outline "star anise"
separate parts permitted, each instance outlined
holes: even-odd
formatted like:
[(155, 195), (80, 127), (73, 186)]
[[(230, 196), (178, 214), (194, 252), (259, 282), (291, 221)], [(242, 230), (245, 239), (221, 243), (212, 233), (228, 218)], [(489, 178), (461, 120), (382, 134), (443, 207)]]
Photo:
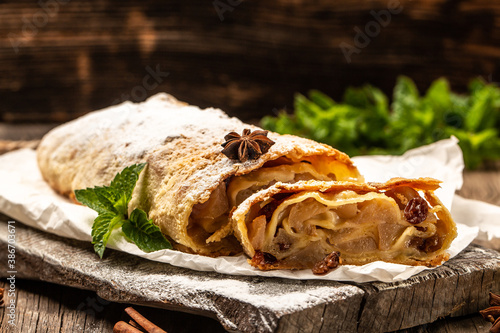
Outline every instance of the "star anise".
[(249, 160), (255, 160), (268, 151), (271, 146), (276, 143), (267, 137), (268, 131), (262, 130), (256, 130), (252, 132), (250, 129), (244, 129), (242, 135), (235, 132), (228, 133), (224, 138), (227, 141), (222, 144), (223, 148), (222, 153), (230, 159), (238, 160), (242, 162)]
[(490, 321), (494, 325), (490, 328), (490, 332), (495, 333), (500, 332), (500, 295), (496, 294), (490, 292), (490, 296), (489, 303), (490, 307), (484, 310), (481, 310), (480, 313), (486, 321)]

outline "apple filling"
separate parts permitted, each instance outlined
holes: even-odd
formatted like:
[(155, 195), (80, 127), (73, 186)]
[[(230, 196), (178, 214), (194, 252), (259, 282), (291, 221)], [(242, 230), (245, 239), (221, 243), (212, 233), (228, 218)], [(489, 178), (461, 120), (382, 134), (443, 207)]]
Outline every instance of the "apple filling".
[(189, 220), (188, 234), (197, 242), (207, 243), (219, 241), (231, 233), (232, 229), (229, 220), (229, 214), (231, 210), (253, 194), (278, 182), (285, 183), (293, 183), (306, 180), (318, 180), (325, 181), (340, 180), (363, 181), (356, 169), (337, 161), (329, 159), (323, 156), (312, 156), (297, 161), (284, 157), (266, 163), (262, 167), (247, 174), (232, 177), (221, 183), (213, 191), (207, 201), (194, 205)]
[[(251, 264), (262, 269), (289, 268), (311, 268), (330, 253), (339, 252), (343, 263), (359, 265), (378, 260), (390, 262), (417, 264), (441, 253), (446, 236), (449, 232), (449, 227), (439, 217), (444, 208), (440, 205), (435, 205), (431, 208), (426, 200), (421, 197), (417, 191), (409, 187), (403, 186), (390, 191), (359, 194), (351, 190), (337, 192), (324, 193), (317, 191), (307, 191), (296, 193), (279, 193), (264, 201), (255, 203), (250, 209), (245, 220), (248, 239), (253, 249)], [(255, 259), (255, 254), (261, 256), (261, 252), (266, 254), (266, 260)]]

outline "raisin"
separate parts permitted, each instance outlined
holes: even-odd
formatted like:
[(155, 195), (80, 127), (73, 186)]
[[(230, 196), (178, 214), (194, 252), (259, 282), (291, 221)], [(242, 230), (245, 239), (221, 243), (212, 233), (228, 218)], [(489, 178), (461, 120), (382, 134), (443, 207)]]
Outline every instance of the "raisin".
[(423, 222), (427, 217), (429, 207), (428, 207), (427, 203), (423, 198), (419, 197), (415, 197), (410, 200), (407, 204), (404, 210), (404, 215), (407, 221), (412, 224), (417, 224)]
[(266, 221), (269, 222), (271, 219), (272, 215), (279, 204), (280, 203), (276, 204), (278, 202), (276, 201), (272, 201), (266, 205), (259, 210), (258, 215), (263, 215), (266, 217)]
[(294, 193), (290, 193), (282, 192), (274, 195), (273, 198), (275, 200), (280, 201), (280, 203), (292, 195)]
[(257, 250), (254, 255), (252, 259), (252, 261), (258, 265), (268, 265), (276, 263), (278, 261), (276, 257), (270, 253), (264, 252)]
[(434, 252), (440, 249), (442, 245), (442, 241), (444, 241), (438, 235), (434, 235), (424, 240), (423, 244), (419, 245), (419, 250), (425, 252), (425, 253)]
[(333, 252), (329, 254), (324, 260), (329, 268), (333, 269), (334, 268), (338, 267), (338, 266), (340, 263), (340, 253), (338, 252)]
[(277, 262), (278, 261), (276, 257), (273, 255), (269, 253), (265, 252), (263, 252), (264, 260), (265, 263), (268, 264), (273, 264)]
[(273, 196), (273, 200), (259, 210), (258, 215), (265, 215), (266, 217), (266, 221), (268, 222), (270, 221), (273, 214), (277, 207), (287, 198), (293, 194), (294, 193), (279, 193)]
[(323, 275), (327, 273), (332, 269), (337, 267), (341, 263), (340, 254), (339, 252), (333, 252), (328, 255), (322, 260), (317, 262), (312, 269), (313, 274), (318, 275)]
[(330, 270), (327, 264), (324, 260), (320, 260), (322, 261), (317, 262), (312, 269), (313, 274), (318, 275), (323, 275), (327, 273)]
[(406, 246), (410, 247), (417, 248), (422, 251), (421, 249), (424, 243), (424, 239), (420, 237), (413, 237), (408, 241), (408, 245)]

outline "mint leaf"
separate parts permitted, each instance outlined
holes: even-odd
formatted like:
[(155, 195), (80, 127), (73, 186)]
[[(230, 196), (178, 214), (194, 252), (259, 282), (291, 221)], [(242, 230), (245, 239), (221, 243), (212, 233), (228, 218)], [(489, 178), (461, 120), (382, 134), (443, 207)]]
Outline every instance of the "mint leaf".
[(352, 156), (363, 154), (400, 154), (410, 149), (455, 135), (459, 138), (467, 169), (476, 168), (486, 161), (500, 159), (500, 88), (479, 78), (470, 82), (468, 95), (455, 94), (451, 91), (449, 82), (445, 78), (436, 79), (422, 96), (415, 83), (408, 77), (400, 76), (394, 86), (392, 102), (389, 104), (388, 98), (381, 90), (370, 85), (365, 85), (359, 88), (346, 88), (342, 101), (337, 102), (328, 96), (316, 90), (309, 91), (308, 97), (297, 93), (294, 99), (294, 109), (292, 115), (282, 111), (275, 117), (267, 116), (262, 119), (261, 123), (264, 128), (283, 134), (293, 134), (325, 143), (341, 150)]
[(133, 190), (139, 177), (139, 173), (143, 170), (146, 164), (142, 163), (126, 167), (122, 172), (117, 174), (109, 186), (99, 186), (82, 190), (75, 190), (75, 196), (78, 201), (96, 211), (100, 214), (113, 213), (123, 215), (125, 219), (128, 212), (128, 203), (131, 198)]
[(411, 121), (413, 118), (412, 114), (418, 110), (420, 105), (420, 97), (419, 92), (414, 82), (409, 78), (404, 76), (400, 76), (397, 80), (393, 93), (393, 99), (392, 106), (393, 112), (392, 116), (395, 121), (400, 121), (404, 122)]
[(336, 104), (334, 100), (328, 96), (321, 92), (317, 90), (311, 90), (309, 93), (309, 98), (315, 103), (323, 109), (326, 110), (335, 105)]
[(112, 188), (122, 195), (123, 195), (127, 203), (130, 201), (132, 194), (134, 188), (139, 177), (140, 172), (144, 169), (146, 163), (142, 163), (140, 164), (136, 164), (125, 168), (122, 172), (117, 174), (112, 182), (111, 181), (110, 187)]
[(161, 232), (158, 226), (154, 225), (152, 220), (148, 219), (146, 213), (142, 210), (138, 209), (134, 209), (129, 218), (122, 226), (122, 230), (126, 236), (136, 244), (139, 248), (145, 252), (151, 252), (163, 249), (172, 249), (171, 245)]
[(480, 90), (482, 91), (477, 92), (473, 99), (473, 103), (470, 108), (465, 119), (465, 127), (469, 130), (475, 132), (479, 132), (482, 130), (493, 127), (495, 122), (495, 112), (499, 112), (494, 107), (494, 90), (487, 87)]
[(97, 254), (102, 258), (107, 242), (112, 231), (116, 226), (120, 225), (124, 221), (123, 217), (110, 213), (106, 213), (104, 214), (100, 214), (94, 221), (92, 228), (92, 242), (94, 245), (94, 249)]
[(138, 247), (147, 252), (165, 248), (172, 248), (170, 244), (164, 237), (160, 230), (147, 218), (147, 214), (143, 210), (135, 209), (131, 215), (130, 220), (128, 217), (128, 204), (131, 198), (140, 173), (144, 168), (146, 164), (142, 163), (127, 167), (121, 172), (117, 174), (109, 186), (100, 186), (79, 190), (75, 190), (75, 196), (78, 201), (83, 204), (98, 212), (98, 216), (94, 221), (91, 234), (95, 252), (102, 258), (106, 245), (111, 234), (114, 229), (121, 227), (125, 234), (138, 245)]
[(87, 206), (96, 211), (100, 214), (110, 213), (115, 211), (112, 203), (108, 200), (104, 198), (102, 194), (98, 194), (101, 188), (97, 187), (95, 188), (90, 188), (78, 190), (75, 190), (75, 196), (78, 202), (82, 203), (82, 204)]
[(128, 204), (132, 196), (133, 189), (134, 189), (140, 173), (144, 168), (146, 164), (142, 162), (141, 164), (137, 164), (127, 167), (121, 172), (117, 174), (111, 183), (110, 187), (116, 195), (114, 202), (114, 208), (121, 214), (127, 215), (128, 211)]

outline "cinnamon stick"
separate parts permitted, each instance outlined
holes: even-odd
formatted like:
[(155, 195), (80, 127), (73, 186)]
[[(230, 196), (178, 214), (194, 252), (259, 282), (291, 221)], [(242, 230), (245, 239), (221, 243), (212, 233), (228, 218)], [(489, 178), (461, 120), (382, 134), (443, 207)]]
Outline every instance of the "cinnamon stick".
[(126, 307), (125, 311), (132, 319), (149, 333), (168, 333), (162, 329), (151, 322), (134, 309), (131, 307)]
[(116, 323), (113, 328), (113, 333), (144, 333), (134, 327), (123, 321), (120, 321)]

